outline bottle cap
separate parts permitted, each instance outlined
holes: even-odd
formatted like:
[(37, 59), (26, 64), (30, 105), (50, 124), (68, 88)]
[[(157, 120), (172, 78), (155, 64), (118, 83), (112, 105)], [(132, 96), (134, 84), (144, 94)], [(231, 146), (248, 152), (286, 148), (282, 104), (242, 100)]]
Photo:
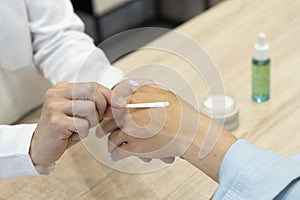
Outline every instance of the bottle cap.
[(233, 98), (229, 96), (219, 95), (211, 95), (213, 96), (209, 96), (201, 103), (200, 108), (200, 112), (210, 117), (217, 122), (222, 125), (223, 125), (226, 130), (231, 131), (238, 127), (239, 121), (239, 109), (237, 104)]
[(261, 61), (264, 61), (269, 59), (268, 53), (269, 47), (269, 46), (266, 42), (266, 34), (262, 32), (260, 34), (259, 32), (258, 39), (257, 43), (254, 46), (254, 59)]

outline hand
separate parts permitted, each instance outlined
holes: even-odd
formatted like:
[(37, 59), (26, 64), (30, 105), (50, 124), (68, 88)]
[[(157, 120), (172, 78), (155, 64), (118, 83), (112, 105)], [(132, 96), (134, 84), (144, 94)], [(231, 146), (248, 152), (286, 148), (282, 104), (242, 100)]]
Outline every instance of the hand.
[[(112, 155), (112, 160), (119, 160), (133, 155), (138, 156), (148, 161), (152, 158), (158, 158), (171, 159), (175, 156), (179, 156), (201, 170), (214, 180), (218, 181), (220, 166), (225, 155), (228, 150), (238, 139), (225, 130), (218, 124), (208, 117), (198, 112), (187, 103), (169, 91), (149, 86), (141, 86), (137, 89), (131, 86), (131, 94), (129, 103), (136, 103), (160, 101), (167, 101), (171, 104), (168, 107), (155, 109), (129, 109), (129, 112), (123, 112), (123, 116), (118, 109), (115, 118), (102, 123), (102, 127), (105, 133), (110, 132), (108, 144), (108, 148)], [(120, 98), (116, 95), (114, 96)]]
[(111, 152), (113, 160), (119, 160), (132, 155), (135, 155), (140, 157), (147, 161), (152, 158), (156, 158), (170, 160), (170, 158), (177, 156), (181, 156), (191, 144), (193, 141), (197, 130), (199, 115), (197, 111), (194, 108), (171, 92), (169, 91), (147, 85), (145, 85), (138, 88), (130, 88), (135, 90), (133, 95), (130, 98), (129, 103), (137, 103), (163, 101), (168, 101), (170, 105), (164, 108), (138, 109), (129, 109), (127, 113), (122, 116), (117, 116), (113, 119), (106, 120), (102, 125), (104, 132), (110, 132), (108, 147), (109, 152)]
[(60, 158), (67, 148), (77, 143), (81, 138), (85, 138), (89, 134), (89, 129), (97, 125), (102, 119), (105, 113), (108, 103), (113, 104), (110, 102), (111, 96), (111, 91), (108, 89), (96, 83), (80, 83), (76, 84), (68, 83), (60, 83), (55, 87), (47, 91), (44, 96), (44, 103), (43, 110), (31, 142), (30, 155), (32, 160), (35, 165), (49, 165), (56, 161)]

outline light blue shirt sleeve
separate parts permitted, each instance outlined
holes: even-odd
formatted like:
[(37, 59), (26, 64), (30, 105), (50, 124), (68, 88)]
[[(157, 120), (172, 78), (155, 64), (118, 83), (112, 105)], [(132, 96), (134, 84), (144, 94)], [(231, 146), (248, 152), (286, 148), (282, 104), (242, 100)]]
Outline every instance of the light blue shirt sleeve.
[(299, 199), (300, 195), (300, 154), (292, 158), (288, 158), (273, 152), (260, 149), (253, 146), (244, 140), (238, 140), (227, 152), (223, 160), (220, 170), (219, 180), (220, 184), (214, 196), (213, 200), (249, 200), (284, 199), (288, 200)]

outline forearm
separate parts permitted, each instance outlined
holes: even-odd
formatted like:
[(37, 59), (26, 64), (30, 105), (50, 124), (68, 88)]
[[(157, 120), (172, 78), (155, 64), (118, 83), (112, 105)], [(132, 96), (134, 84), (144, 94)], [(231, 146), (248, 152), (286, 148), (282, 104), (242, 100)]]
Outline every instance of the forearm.
[[(219, 182), (219, 173), (220, 167), (227, 151), (238, 139), (221, 127), (217, 123), (213, 121), (209, 118), (199, 113), (199, 122), (198, 127), (197, 134), (192, 144), (187, 150), (182, 157), (183, 158), (202, 171), (214, 180)], [(200, 151), (203, 151), (203, 149), (210, 150), (208, 154), (203, 158), (200, 158)], [(210, 138), (208, 143), (203, 144), (203, 141), (208, 138)]]
[[(274, 199), (278, 194), (282, 195), (277, 199), (281, 199), (281, 196), (289, 197), (285, 199), (291, 199), (299, 194), (298, 186), (299, 176), (299, 163), (273, 152), (260, 149), (253, 146), (244, 140), (238, 140), (234, 136), (224, 129), (218, 129), (219, 125), (215, 123), (211, 124), (212, 127), (209, 132), (210, 119), (200, 114), (199, 123), (198, 134), (190, 147), (182, 157), (220, 184), (214, 198), (219, 199)], [(213, 147), (205, 157), (201, 159), (199, 153), (203, 144), (204, 138), (211, 134), (216, 134), (213, 130), (217, 131), (221, 130), (220, 134)], [(206, 149), (211, 146), (205, 146)]]

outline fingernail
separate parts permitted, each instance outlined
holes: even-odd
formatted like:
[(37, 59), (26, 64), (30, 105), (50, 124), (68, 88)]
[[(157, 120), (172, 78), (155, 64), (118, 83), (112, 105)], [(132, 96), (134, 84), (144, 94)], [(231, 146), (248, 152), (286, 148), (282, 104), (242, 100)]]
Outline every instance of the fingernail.
[(134, 87), (136, 87), (140, 85), (141, 84), (133, 80), (129, 80), (129, 84)]
[(112, 161), (112, 155), (110, 153), (107, 157), (107, 160)]
[(97, 137), (96, 129), (93, 133), (93, 136), (96, 137)]

